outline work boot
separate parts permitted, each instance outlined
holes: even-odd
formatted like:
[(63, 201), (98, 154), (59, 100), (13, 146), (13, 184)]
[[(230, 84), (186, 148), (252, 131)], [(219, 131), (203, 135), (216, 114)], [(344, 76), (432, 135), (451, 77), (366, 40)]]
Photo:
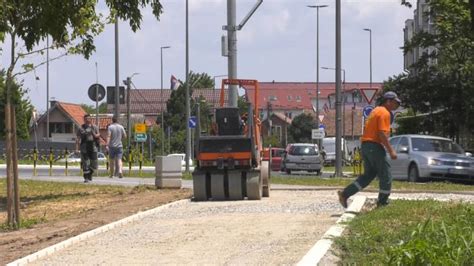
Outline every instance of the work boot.
[(347, 198), (343, 195), (343, 192), (339, 190), (340, 191), (337, 191), (338, 198), (341, 205), (345, 208), (349, 207), (348, 206), (347, 202)]

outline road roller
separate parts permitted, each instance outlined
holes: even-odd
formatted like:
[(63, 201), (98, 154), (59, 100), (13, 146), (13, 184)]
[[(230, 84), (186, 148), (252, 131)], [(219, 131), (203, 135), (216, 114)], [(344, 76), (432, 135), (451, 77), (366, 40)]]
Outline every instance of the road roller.
[[(197, 125), (195, 131), (195, 141), (194, 149), (196, 161), (196, 166), (192, 174), (194, 195), (193, 199), (197, 201), (218, 200), (259, 200), (263, 197), (268, 197), (270, 189), (270, 172), (269, 161), (262, 161), (262, 147), (261, 124), (258, 115), (258, 81), (254, 80), (232, 79), (223, 79), (220, 94), (220, 106), (215, 108), (209, 132), (201, 132), (200, 110), (197, 111)], [(248, 97), (254, 97), (254, 107), (251, 103), (246, 113), (241, 114), (238, 107), (231, 107), (225, 106), (225, 87), (231, 85), (237, 85), (241, 87), (254, 87), (254, 95)]]

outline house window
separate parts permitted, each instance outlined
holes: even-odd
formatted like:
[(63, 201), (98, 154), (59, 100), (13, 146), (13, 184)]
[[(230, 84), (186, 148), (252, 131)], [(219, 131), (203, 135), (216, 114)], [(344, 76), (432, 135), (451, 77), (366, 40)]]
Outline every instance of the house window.
[(273, 95), (270, 95), (269, 97), (269, 101), (277, 101), (277, 97)]
[(301, 96), (296, 96), (296, 102), (301, 102)]
[(72, 123), (50, 123), (50, 133), (73, 133), (73, 127)]
[(292, 96), (290, 95), (286, 96), (288, 97), (288, 101), (292, 101)]

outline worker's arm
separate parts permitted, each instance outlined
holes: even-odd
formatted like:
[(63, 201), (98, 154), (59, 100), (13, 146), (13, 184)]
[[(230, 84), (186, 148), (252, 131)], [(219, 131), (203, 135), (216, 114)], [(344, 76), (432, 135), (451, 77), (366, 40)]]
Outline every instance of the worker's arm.
[(378, 131), (378, 135), (383, 145), (389, 153), (390, 157), (394, 160), (397, 159), (397, 155), (395, 151), (391, 145), (390, 144), (387, 135), (387, 133), (383, 131)]

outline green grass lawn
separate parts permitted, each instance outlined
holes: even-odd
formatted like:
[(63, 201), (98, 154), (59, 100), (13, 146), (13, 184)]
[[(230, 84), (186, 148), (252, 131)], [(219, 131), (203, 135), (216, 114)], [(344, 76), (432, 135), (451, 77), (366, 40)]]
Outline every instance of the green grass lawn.
[(335, 239), (336, 254), (341, 260), (341, 265), (474, 265), (474, 205), (466, 203), (442, 202), (431, 200), (420, 201), (394, 200), (389, 206), (375, 209), (369, 212), (363, 213), (353, 219), (349, 224), (343, 236)]

